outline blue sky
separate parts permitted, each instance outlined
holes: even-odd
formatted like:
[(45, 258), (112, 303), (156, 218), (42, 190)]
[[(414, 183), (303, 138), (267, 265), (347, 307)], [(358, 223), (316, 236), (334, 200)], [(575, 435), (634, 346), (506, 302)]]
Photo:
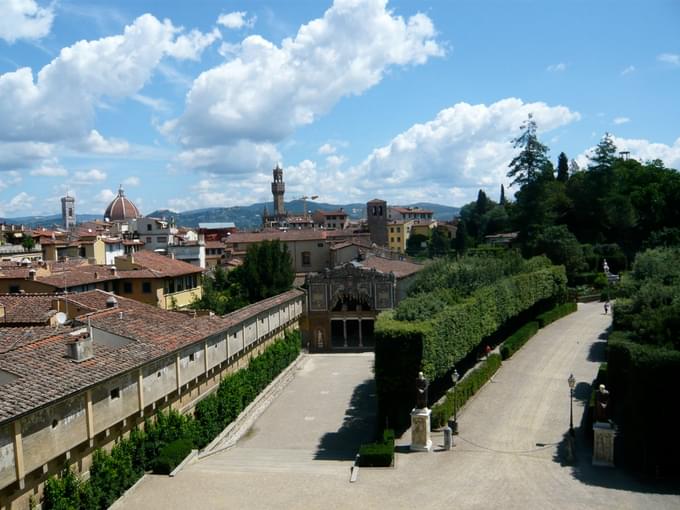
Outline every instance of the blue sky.
[(533, 113), (553, 160), (562, 151), (583, 165), (588, 151), (606, 131), (612, 133), (619, 148), (642, 160), (661, 158), (674, 169), (680, 166), (680, 1), (401, 1), (369, 0), (302, 1), (150, 1), (0, 0), (0, 217), (57, 213), (66, 190), (76, 196), (78, 213), (102, 213), (120, 184), (145, 214), (162, 207), (177, 210), (249, 204), (270, 199), (271, 169), (279, 160), (283, 166), (288, 199), (315, 194), (323, 202), (346, 203), (381, 197), (393, 204), (427, 201), (459, 206), (473, 199), (481, 187), (495, 197), (514, 152), (510, 143), (528, 113)]

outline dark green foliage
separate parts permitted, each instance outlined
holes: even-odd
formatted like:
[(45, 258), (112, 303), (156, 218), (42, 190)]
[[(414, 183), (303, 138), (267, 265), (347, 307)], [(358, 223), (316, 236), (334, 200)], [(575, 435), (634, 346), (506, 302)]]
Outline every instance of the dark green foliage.
[(521, 148), (519, 154), (513, 159), (509, 165), (510, 170), (508, 171), (507, 176), (514, 179), (512, 185), (518, 184), (523, 185), (535, 181), (548, 162), (547, 156), (548, 148), (539, 141), (537, 135), (537, 126), (532, 114), (529, 114), (528, 119), (521, 125), (522, 133), (518, 137), (512, 140), (514, 148)]
[(568, 159), (565, 153), (561, 152), (558, 157), (557, 176), (557, 180), (564, 183), (568, 182), (569, 174), (569, 166)]
[(430, 258), (442, 257), (449, 253), (451, 248), (451, 244), (448, 238), (439, 230), (435, 229), (432, 233), (432, 235), (428, 243), (428, 254)]
[(25, 235), (22, 240), (22, 247), (27, 251), (28, 251), (32, 250), (35, 246), (35, 241), (32, 236), (28, 235)]
[(577, 304), (574, 302), (568, 302), (557, 306), (551, 310), (538, 315), (537, 320), (540, 327), (542, 328), (555, 321), (559, 319), (577, 311)]
[(382, 441), (374, 443), (364, 444), (360, 445), (358, 465), (362, 467), (389, 467), (393, 464), (395, 437), (394, 431), (390, 429), (386, 429), (383, 433)]
[(218, 435), (257, 395), (272, 380), (299, 355), (300, 347), (300, 331), (287, 331), (282, 339), (275, 342), (257, 357), (251, 360), (249, 366), (223, 379), (216, 392), (206, 397), (197, 404), (194, 416), (185, 416), (174, 410), (157, 413), (154, 420), (145, 420), (144, 430), (134, 429), (127, 438), (122, 439), (112, 448), (111, 453), (101, 450), (94, 451), (89, 480), (81, 481), (72, 471), (65, 469), (61, 476), (47, 480), (42, 509), (83, 510), (106, 509), (114, 502), (146, 472), (151, 469), (158, 473), (170, 473), (193, 448), (202, 448)]
[(600, 171), (609, 171), (616, 160), (616, 153), (617, 149), (609, 133), (605, 133), (605, 134), (594, 150), (592, 154), (587, 157), (590, 161), (589, 166), (589, 170)]
[(528, 341), (532, 337), (536, 334), (539, 329), (539, 322), (533, 321), (524, 325), (504, 341), (500, 348), (500, 352), (503, 360), (508, 359)]
[[(505, 322), (542, 301), (561, 296), (567, 287), (564, 268), (555, 266), (545, 267), (545, 259), (519, 263), (527, 272), (499, 278), (494, 282), (480, 287), (478, 279), (460, 278), (460, 267), (453, 268), (442, 262), (443, 278), (434, 273), (420, 281), (421, 289), (442, 287), (441, 281), (450, 281), (454, 287), (469, 291), (460, 294), (460, 298), (438, 310), (432, 306), (426, 312), (432, 314), (425, 320), (399, 321), (397, 316), (414, 319), (415, 315), (407, 315), (408, 310), (381, 313), (376, 323), (375, 373), (380, 417), (387, 420), (390, 426), (400, 427), (413, 404), (413, 384), (418, 372), (422, 370), (431, 381), (444, 376), (454, 364), (461, 360), (485, 338), (500, 328)], [(490, 271), (495, 270), (501, 274), (506, 266), (494, 259), (486, 259)], [(417, 300), (425, 301), (427, 295), (421, 292), (404, 306), (416, 306)], [(461, 271), (468, 275), (474, 274), (482, 278), (489, 277), (483, 272), (466, 272), (468, 268)], [(483, 265), (473, 266), (475, 271), (483, 269)], [(438, 290), (440, 296), (446, 291)]]
[(499, 204), (503, 206), (507, 205), (507, 200), (505, 194), (504, 186), (505, 185), (501, 184), (500, 196), (499, 200)]
[(193, 448), (193, 444), (191, 440), (184, 438), (180, 438), (164, 446), (159, 453), (159, 454), (154, 463), (154, 473), (159, 474), (170, 474), (189, 454)]
[(203, 294), (201, 298), (194, 301), (190, 306), (195, 309), (211, 310), (220, 316), (266, 298), (285, 292), (291, 288), (294, 278), (293, 263), (286, 245), (276, 240), (252, 244), (249, 248), (242, 266), (227, 273), (219, 266), (214, 269), (212, 276), (208, 275), (203, 280)]
[(555, 265), (564, 265), (568, 276), (581, 272), (587, 268), (582, 248), (576, 237), (571, 233), (565, 225), (549, 226), (538, 233), (533, 247), (533, 252), (537, 254), (545, 254)]
[(454, 246), (456, 251), (459, 255), (463, 255), (469, 246), (470, 242), (465, 222), (462, 220), (460, 220), (457, 226), (456, 235), (454, 242)]
[(411, 256), (421, 256), (427, 254), (427, 245), (429, 238), (422, 234), (413, 234), (409, 236), (406, 245), (406, 253)]
[(432, 428), (438, 428), (446, 425), (447, 421), (454, 413), (454, 408), (459, 409), (492, 377), (501, 365), (501, 357), (497, 354), (490, 354), (486, 360), (480, 364), (481, 365), (468, 373), (458, 382), (455, 393), (449, 390), (443, 403), (436, 404), (432, 407), (431, 424)]

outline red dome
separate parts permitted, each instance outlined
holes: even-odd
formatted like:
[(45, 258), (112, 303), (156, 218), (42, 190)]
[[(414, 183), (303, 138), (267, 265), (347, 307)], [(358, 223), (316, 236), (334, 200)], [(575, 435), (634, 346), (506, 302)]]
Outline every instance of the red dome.
[(112, 221), (123, 221), (129, 219), (142, 217), (138, 209), (133, 203), (124, 196), (124, 192), (121, 186), (117, 195), (107, 208), (104, 214), (105, 220)]

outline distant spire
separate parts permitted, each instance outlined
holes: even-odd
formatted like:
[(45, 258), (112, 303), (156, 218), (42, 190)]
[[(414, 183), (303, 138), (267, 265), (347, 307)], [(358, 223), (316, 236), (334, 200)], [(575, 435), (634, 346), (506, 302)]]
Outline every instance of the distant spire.
[(124, 190), (121, 183), (120, 185), (119, 183), (119, 188), (118, 193), (120, 197), (124, 196)]

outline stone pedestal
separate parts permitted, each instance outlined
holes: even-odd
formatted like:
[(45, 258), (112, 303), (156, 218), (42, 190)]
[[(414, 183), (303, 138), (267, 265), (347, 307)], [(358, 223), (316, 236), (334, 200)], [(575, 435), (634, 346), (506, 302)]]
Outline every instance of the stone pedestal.
[(414, 408), (411, 413), (411, 427), (412, 441), (410, 446), (410, 450), (417, 451), (424, 451), (428, 452), (432, 450), (432, 443), (430, 435), (430, 420), (431, 410), (427, 408), (423, 409)]
[(614, 467), (614, 443), (615, 431), (611, 424), (602, 422), (597, 422), (593, 425), (594, 437), (592, 464), (596, 466)]

